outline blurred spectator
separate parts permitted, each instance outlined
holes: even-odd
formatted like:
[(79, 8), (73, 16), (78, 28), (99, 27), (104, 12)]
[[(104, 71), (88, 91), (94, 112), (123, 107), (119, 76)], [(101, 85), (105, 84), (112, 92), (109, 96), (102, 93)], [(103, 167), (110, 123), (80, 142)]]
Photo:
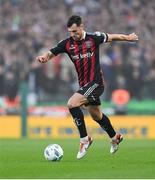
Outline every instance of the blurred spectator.
[(0, 55), (0, 97), (3, 96), (4, 90), (4, 70), (5, 68), (4, 63), (4, 59), (1, 53)]
[(18, 91), (18, 82), (15, 76), (15, 75), (12, 70), (8, 70), (5, 75), (4, 88), (4, 94), (8, 99), (13, 100), (16, 98)]

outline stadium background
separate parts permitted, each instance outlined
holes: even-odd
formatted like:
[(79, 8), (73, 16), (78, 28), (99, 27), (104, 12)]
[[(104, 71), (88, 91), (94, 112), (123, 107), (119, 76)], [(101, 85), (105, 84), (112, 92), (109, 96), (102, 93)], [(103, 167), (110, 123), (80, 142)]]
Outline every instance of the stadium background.
[[(75, 14), (82, 15), (86, 30), (90, 32), (101, 31), (111, 33), (124, 33), (126, 34), (134, 32), (138, 34), (139, 38), (138, 43), (131, 43), (117, 42), (102, 45), (100, 51), (101, 64), (106, 82), (106, 87), (105, 92), (101, 98), (102, 102), (102, 110), (111, 117), (112, 122), (118, 131), (122, 133), (129, 142), (136, 139), (135, 146), (140, 142), (145, 142), (141, 145), (144, 149), (148, 146), (151, 150), (154, 146), (155, 132), (155, 43), (155, 25), (154, 21), (155, 17), (155, 0), (94, 0), (43, 0), (0, 0), (0, 116), (0, 147), (1, 153), (0, 157), (1, 161), (0, 167), (6, 167), (2, 164), (8, 153), (2, 157), (3, 151), (9, 144), (15, 146), (18, 141), (22, 143), (24, 147), (35, 140), (40, 140), (35, 142), (41, 142), (40, 148), (44, 147), (51, 142), (58, 142), (66, 148), (64, 143), (64, 139), (73, 142), (77, 141), (78, 135), (70, 116), (66, 107), (66, 103), (68, 99), (78, 87), (75, 70), (67, 56), (63, 55), (58, 56), (53, 60), (43, 65), (35, 61), (36, 56), (48, 50), (58, 42), (67, 36), (66, 26), (66, 22), (69, 16)], [(104, 133), (90, 118), (86, 111), (84, 110), (89, 133), (100, 142), (100, 140), (106, 141), (107, 138)], [(5, 168), (1, 168), (0, 178), (11, 177), (4, 173)], [(22, 178), (31, 177), (31, 176), (12, 174), (12, 177)], [(146, 172), (144, 178), (153, 177), (153, 174)], [(132, 177), (142, 177), (138, 174)], [(116, 177), (108, 175), (104, 177)], [(146, 140), (150, 142), (149, 146)], [(18, 152), (18, 148), (14, 151)]]

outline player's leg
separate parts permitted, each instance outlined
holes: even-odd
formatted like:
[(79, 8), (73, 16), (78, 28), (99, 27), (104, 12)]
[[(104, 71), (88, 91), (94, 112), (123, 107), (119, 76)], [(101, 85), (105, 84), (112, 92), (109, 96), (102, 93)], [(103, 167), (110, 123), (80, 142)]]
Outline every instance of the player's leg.
[(88, 108), (88, 110), (90, 114), (94, 121), (95, 120), (100, 126), (100, 127), (104, 129), (107, 133), (111, 139), (111, 146), (110, 153), (114, 153), (118, 150), (118, 146), (121, 141), (122, 141), (123, 137), (121, 134), (115, 132), (115, 131), (109, 119), (105, 114), (101, 112), (100, 107), (96, 105), (97, 106), (93, 105), (89, 105)]
[(85, 124), (84, 117), (82, 110), (81, 111), (80, 106), (84, 105), (84, 104), (88, 103), (88, 102), (84, 95), (77, 93), (76, 93), (69, 99), (68, 103), (68, 107), (71, 114), (77, 127), (79, 131), (80, 137), (80, 147), (77, 155), (77, 159), (80, 159), (86, 154), (87, 150), (91, 144), (92, 142), (92, 138), (87, 135), (87, 132)]
[(102, 113), (99, 106), (91, 105), (89, 105), (88, 108), (88, 110), (93, 120), (94, 120), (106, 131), (110, 138), (113, 138), (116, 134), (116, 133), (109, 119), (106, 115)]
[(67, 105), (71, 114), (76, 125), (79, 131), (80, 137), (81, 138), (83, 138), (87, 136), (86, 125), (85, 127), (84, 116), (82, 110), (80, 109), (80, 105), (81, 106), (87, 102), (87, 99), (82, 95), (78, 93), (76, 93), (68, 100), (68, 104)]

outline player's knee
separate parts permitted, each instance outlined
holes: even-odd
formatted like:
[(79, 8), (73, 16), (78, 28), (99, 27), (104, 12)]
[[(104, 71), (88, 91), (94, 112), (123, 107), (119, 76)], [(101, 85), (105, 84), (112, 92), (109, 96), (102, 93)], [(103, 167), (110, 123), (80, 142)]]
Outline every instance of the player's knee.
[(67, 106), (69, 109), (77, 107), (79, 107), (79, 103), (77, 102), (76, 102), (69, 100), (67, 104)]
[(97, 114), (92, 114), (92, 119), (95, 121), (99, 121), (100, 119), (99, 115)]

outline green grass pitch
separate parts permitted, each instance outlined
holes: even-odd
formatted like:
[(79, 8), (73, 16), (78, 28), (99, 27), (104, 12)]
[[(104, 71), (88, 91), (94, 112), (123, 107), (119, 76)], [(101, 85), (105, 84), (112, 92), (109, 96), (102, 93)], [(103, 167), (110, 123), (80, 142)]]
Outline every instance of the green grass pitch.
[[(99, 140), (95, 139), (87, 154), (83, 159), (79, 160), (76, 159), (77, 149), (78, 151), (79, 139), (71, 140), (61, 140), (57, 139), (53, 140), (34, 140), (30, 139), (10, 140), (0, 139), (0, 178), (21, 178), (19, 179), (29, 178), (46, 179), (44, 178), (55, 179), (76, 179), (80, 178), (89, 179), (98, 179), (96, 178), (104, 179), (111, 178), (116, 179), (135, 178), (144, 179), (155, 178), (155, 140), (124, 140), (121, 144), (119, 150), (116, 155), (111, 155), (109, 152), (110, 145), (108, 139)], [(52, 143), (57, 143), (62, 146), (64, 151), (64, 155), (63, 159), (59, 162), (48, 162), (44, 159), (43, 154), (44, 149), (47, 145)]]

